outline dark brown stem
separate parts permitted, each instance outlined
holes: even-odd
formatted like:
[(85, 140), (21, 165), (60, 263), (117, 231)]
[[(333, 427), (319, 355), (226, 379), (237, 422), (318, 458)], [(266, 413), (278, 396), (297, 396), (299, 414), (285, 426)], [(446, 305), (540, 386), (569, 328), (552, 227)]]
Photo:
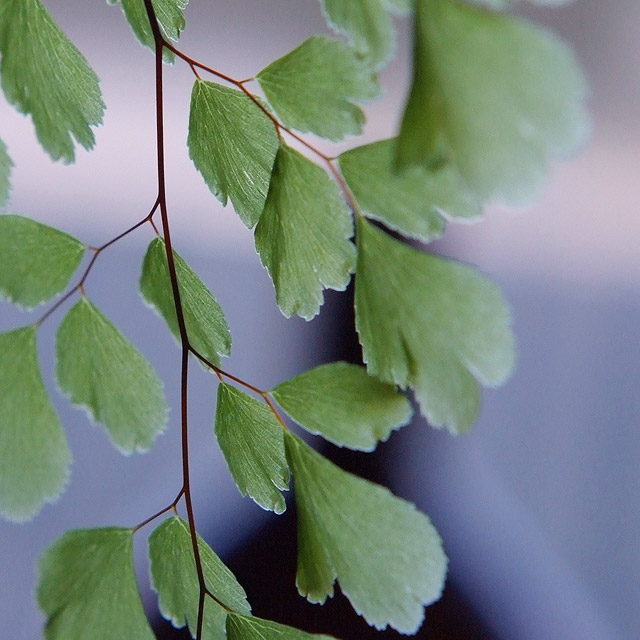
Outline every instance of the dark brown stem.
[(100, 253), (121, 239), (134, 231), (147, 222), (152, 222), (152, 218), (158, 206), (158, 200), (156, 202), (147, 216), (128, 229), (109, 241), (97, 248), (91, 248), (94, 254), (82, 275), (78, 283), (68, 291), (51, 307), (43, 314), (36, 323), (38, 327), (59, 308), (77, 291), (84, 292), (84, 285)]
[(181, 432), (183, 483), (182, 491), (184, 496), (193, 551), (200, 591), (196, 640), (201, 640), (204, 610), (204, 598), (207, 591), (204, 577), (201, 557), (197, 541), (196, 527), (191, 496), (188, 441), (189, 437), (188, 420), (188, 384), (189, 342), (181, 300), (178, 280), (172, 247), (166, 197), (164, 136), (163, 87), (163, 50), (168, 44), (162, 36), (151, 0), (144, 0), (146, 12), (153, 34), (155, 50), (156, 110), (157, 172), (158, 176), (158, 199), (168, 267), (181, 343)]
[(220, 377), (226, 377), (260, 395), (264, 396), (266, 393), (253, 385), (225, 371), (211, 362), (205, 357), (198, 352), (195, 348), (191, 347), (190, 349), (191, 353), (205, 365), (216, 373)]
[(172, 509), (174, 509), (182, 497), (184, 493), (184, 489), (181, 489), (177, 496), (171, 504), (146, 519), (134, 527), (133, 530), (134, 533), (140, 529)]
[(323, 160), (328, 166), (329, 171), (340, 187), (349, 206), (353, 211), (355, 215), (361, 216), (362, 214), (356, 200), (335, 165), (335, 158), (327, 155), (283, 124), (271, 113), (260, 102), (244, 85), (255, 78), (237, 80), (208, 66), (203, 64), (187, 55), (170, 43), (164, 41), (164, 46), (187, 63), (198, 78), (197, 67), (238, 88), (272, 121), (279, 135), (282, 130)]
[(215, 365), (202, 355), (194, 348), (190, 347), (191, 353), (209, 368), (215, 372), (221, 383), (225, 377), (252, 391), (261, 397), (265, 402), (283, 428), (288, 431), (288, 429), (275, 407), (267, 391), (262, 390), (255, 386)]

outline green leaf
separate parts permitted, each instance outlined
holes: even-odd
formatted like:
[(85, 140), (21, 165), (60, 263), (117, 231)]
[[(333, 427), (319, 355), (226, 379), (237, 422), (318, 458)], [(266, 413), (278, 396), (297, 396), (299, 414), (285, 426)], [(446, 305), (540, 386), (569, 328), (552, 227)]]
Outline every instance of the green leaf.
[[(152, 588), (158, 593), (160, 613), (178, 629), (188, 625), (191, 635), (195, 638), (197, 630), (199, 595), (199, 585), (189, 528), (186, 522), (177, 516), (172, 516), (156, 528), (149, 538), (149, 551)], [(198, 544), (206, 586), (213, 595), (229, 609), (250, 616), (250, 608), (246, 600), (246, 594), (234, 576), (202, 538), (197, 536)], [(210, 597), (205, 597), (202, 640), (224, 640), (227, 612)]]
[[(177, 42), (186, 24), (183, 12), (187, 5), (189, 0), (152, 0), (159, 26), (164, 37)], [(122, 9), (136, 37), (142, 45), (148, 47), (155, 52), (155, 45), (153, 35), (145, 7), (144, 0), (120, 0)], [(165, 62), (173, 62), (175, 57), (172, 51), (163, 49), (163, 58)], [(109, 4), (116, 4), (119, 0), (107, 0)]]
[(229, 640), (336, 640), (329, 636), (307, 633), (298, 629), (271, 621), (253, 617), (242, 616), (231, 613), (227, 618), (226, 630)]
[(367, 60), (373, 68), (379, 68), (391, 57), (395, 44), (395, 31), (393, 22), (384, 5), (382, 0), (321, 0), (327, 22), (335, 31), (346, 35), (359, 55)]
[(402, 168), (421, 163), (430, 166), (443, 158), (451, 158), (470, 188), (484, 199), (499, 198), (510, 204), (520, 204), (527, 201), (537, 190), (546, 176), (550, 159), (567, 154), (583, 141), (587, 128), (587, 119), (584, 107), (585, 81), (570, 49), (552, 35), (521, 20), (451, 0), (431, 0), (419, 3), (416, 18), (416, 57), (413, 85), (403, 120), (399, 141), (398, 160)]
[(37, 591), (38, 603), (48, 619), (44, 634), (47, 640), (85, 640), (89, 637), (93, 640), (156, 640), (145, 616), (137, 586), (133, 563), (133, 531), (127, 528), (107, 528), (69, 531), (50, 546), (39, 560), (40, 580)]
[(57, 377), (60, 388), (74, 404), (84, 407), (92, 419), (104, 425), (114, 445), (124, 454), (148, 450), (155, 439), (165, 428), (168, 409), (164, 395), (162, 383), (148, 362), (140, 353), (94, 305), (83, 297), (68, 313), (59, 327), (56, 343), (57, 363)]
[(30, 219), (15, 215), (1, 215), (0, 220), (0, 295), (25, 308), (32, 308), (62, 292), (81, 261), (85, 251), (85, 246), (72, 236)]
[(255, 234), (256, 248), (274, 283), (278, 305), (285, 316), (289, 317), (295, 313), (307, 319), (314, 317), (323, 301), (322, 288), (344, 290), (349, 282), (355, 259), (355, 248), (349, 239), (353, 233), (352, 220), (337, 187), (323, 170), (298, 152), (282, 144), (277, 154), (267, 201)]
[(411, 406), (405, 396), (394, 387), (368, 375), (363, 368), (343, 362), (336, 362), (317, 367), (275, 387), (272, 394), (283, 409), (299, 424), (312, 433), (321, 435), (337, 445), (371, 452), (379, 440), (387, 440), (392, 430), (408, 424), (412, 414)]
[(211, 191), (224, 206), (230, 197), (236, 212), (246, 226), (250, 228), (256, 224), (264, 206), (275, 156), (278, 148), (278, 138), (274, 123), (245, 93), (213, 83), (196, 80), (192, 90), (189, 125), (188, 144), (190, 156)]
[(285, 437), (287, 455), (293, 473), (298, 513), (298, 569), (296, 582), (299, 592), (312, 602), (323, 602), (327, 596), (333, 596), (333, 581), (337, 577), (342, 591), (348, 598), (356, 611), (365, 617), (368, 623), (380, 629), (389, 625), (403, 633), (415, 633), (423, 620), (423, 607), (440, 598), (446, 572), (447, 561), (439, 536), (427, 517), (415, 509), (414, 505), (394, 496), (385, 488), (345, 472), (324, 458), (288, 432)]
[(0, 207), (3, 207), (8, 201), (10, 190), (10, 176), (13, 163), (8, 153), (5, 143), (0, 138)]
[(9, 519), (20, 522), (32, 518), (45, 502), (54, 502), (63, 491), (68, 479), (71, 456), (63, 430), (43, 384), (38, 363), (35, 325), (0, 334), (0, 512)]
[(479, 412), (480, 396), (478, 381), (488, 386), (498, 386), (510, 375), (514, 360), (514, 340), (511, 332), (509, 311), (498, 287), (471, 268), (453, 261), (420, 252), (395, 240), (363, 219), (358, 225), (358, 259), (355, 300), (356, 308), (356, 325), (363, 348), (363, 355), (369, 372), (387, 382), (414, 389), (423, 413), (433, 426), (447, 426), (452, 433), (460, 433), (471, 427)]
[[(190, 344), (199, 353), (216, 366), (220, 364), (219, 355), (228, 356), (231, 348), (231, 338), (228, 325), (221, 307), (210, 291), (184, 260), (174, 250), (173, 254), (178, 281), (185, 323)], [(170, 329), (178, 341), (180, 336), (167, 262), (165, 242), (157, 237), (150, 244), (144, 259), (140, 287), (141, 293), (145, 301), (165, 319)]]
[(73, 139), (86, 149), (92, 148), (95, 140), (91, 127), (102, 123), (104, 108), (98, 78), (82, 55), (65, 35), (51, 17), (41, 0), (3, 0), (0, 4), (0, 42), (2, 87), (8, 101), (22, 112), (31, 114), (39, 141), (53, 159), (73, 162), (75, 155)]
[(463, 219), (467, 220), (479, 217), (482, 211), (480, 202), (466, 187), (454, 167), (446, 164), (430, 170), (422, 166), (413, 166), (398, 174), (395, 168), (396, 139), (388, 139), (352, 149), (339, 157), (341, 171), (357, 201), (369, 217), (381, 220), (389, 227), (412, 237), (428, 241), (444, 232), (445, 223), (443, 218)]
[(286, 504), (280, 490), (289, 490), (289, 470), (284, 449), (283, 428), (267, 405), (229, 385), (221, 383), (218, 389), (215, 430), (216, 436), (235, 482), (243, 495), (249, 494), (262, 508), (281, 514), (286, 510)]
[(321, 36), (313, 36), (294, 50), (272, 63), (258, 74), (257, 78), (269, 102), (284, 124), (304, 132), (311, 132), (334, 141), (341, 140), (346, 134), (360, 134), (365, 121), (364, 113), (352, 103), (373, 99), (379, 94), (379, 88), (368, 64), (359, 58), (354, 50), (342, 42)]

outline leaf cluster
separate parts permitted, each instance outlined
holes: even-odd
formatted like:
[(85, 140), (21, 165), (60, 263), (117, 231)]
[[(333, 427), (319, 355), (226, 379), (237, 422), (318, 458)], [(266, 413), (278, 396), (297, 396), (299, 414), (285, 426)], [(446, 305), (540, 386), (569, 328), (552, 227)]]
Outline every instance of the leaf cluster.
[[(414, 634), (422, 622), (425, 607), (441, 595), (448, 562), (439, 536), (427, 516), (384, 488), (343, 471), (295, 434), (296, 427), (342, 447), (369, 452), (412, 419), (409, 389), (429, 423), (458, 434), (470, 429), (481, 408), (481, 387), (502, 385), (513, 368), (514, 346), (509, 309), (499, 288), (473, 267), (429, 252), (425, 246), (445, 232), (448, 222), (480, 220), (484, 206), (494, 199), (517, 205), (536, 193), (552, 159), (570, 152), (585, 136), (584, 79), (569, 49), (552, 34), (506, 13), (511, 0), (319, 0), (330, 27), (345, 39), (314, 35), (248, 80), (237, 81), (187, 56), (174, 45), (184, 27), (187, 0), (119, 0), (137, 39), (156, 54), (156, 81), (161, 88), (162, 62), (185, 61), (194, 72), (187, 143), (191, 159), (214, 196), (225, 206), (229, 202), (254, 237), (256, 250), (274, 285), (276, 301), (283, 314), (311, 319), (320, 312), (325, 289), (344, 290), (355, 277), (355, 316), (365, 367), (342, 362), (326, 363), (265, 391), (221, 369), (221, 359), (231, 353), (231, 331), (215, 295), (172, 246), (162, 185), (149, 215), (100, 248), (90, 248), (63, 232), (17, 215), (0, 215), (0, 296), (28, 310), (49, 301), (52, 306), (34, 322), (0, 336), (0, 513), (22, 522), (62, 494), (72, 458), (65, 434), (43, 384), (37, 353), (38, 328), (77, 292), (80, 299), (64, 314), (56, 335), (56, 379), (59, 389), (106, 431), (113, 445), (126, 454), (148, 450), (167, 424), (168, 410), (162, 383), (147, 359), (85, 294), (83, 285), (100, 253), (122, 237), (151, 222), (156, 233), (143, 259), (139, 287), (142, 298), (165, 322), (182, 351), (181, 397), (186, 398), (189, 357), (218, 378), (217, 405), (212, 427), (238, 489), (265, 509), (282, 514), (292, 478), (298, 517), (297, 591), (318, 604), (333, 596), (335, 583), (370, 625)], [(84, 637), (149, 639), (153, 636), (141, 605), (132, 563), (132, 537), (142, 526), (169, 512), (149, 536), (150, 573), (162, 615), (200, 640), (296, 640), (327, 639), (253, 616), (243, 588), (195, 529), (187, 471), (179, 495), (166, 509), (133, 528), (73, 530), (52, 544), (41, 559), (38, 601), (47, 618), (47, 640), (76, 640)], [(73, 161), (75, 143), (90, 149), (104, 109), (96, 75), (38, 0), (0, 1), (0, 75), (7, 100), (32, 117), (39, 141), (54, 160)], [(397, 137), (349, 148), (333, 157), (320, 152), (303, 133), (339, 142), (363, 132), (365, 103), (379, 96), (378, 73), (394, 53), (396, 15), (410, 16), (414, 31), (413, 78)], [(8, 201), (11, 158), (0, 139), (0, 205)], [(76, 287), (68, 284), (85, 256), (93, 254)], [(177, 504), (184, 498), (188, 520), (178, 517)], [(183, 403), (183, 442), (189, 436)], [(159, 212), (162, 234), (152, 220)]]

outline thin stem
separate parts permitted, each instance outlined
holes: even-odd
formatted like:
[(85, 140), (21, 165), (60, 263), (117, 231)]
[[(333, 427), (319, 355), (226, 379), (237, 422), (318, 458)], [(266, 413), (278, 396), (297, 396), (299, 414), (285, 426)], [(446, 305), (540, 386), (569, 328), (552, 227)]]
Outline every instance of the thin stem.
[(200, 78), (195, 68), (199, 68), (236, 87), (244, 93), (273, 123), (279, 136), (281, 131), (285, 132), (320, 158), (327, 164), (330, 172), (340, 187), (349, 206), (356, 216), (362, 217), (362, 213), (351, 191), (335, 165), (336, 158), (329, 156), (321, 151), (302, 137), (284, 125), (268, 110), (260, 102), (244, 85), (256, 78), (249, 78), (242, 80), (237, 80), (202, 63), (192, 58), (167, 41), (163, 40), (164, 46), (188, 64), (196, 76)]
[(281, 426), (285, 431), (289, 431), (289, 428), (288, 428), (276, 409), (268, 393), (261, 393), (262, 397), (278, 421)]
[(234, 375), (229, 373), (210, 362), (207, 358), (203, 356), (194, 348), (190, 347), (191, 353), (209, 368), (215, 372), (221, 382), (223, 382), (223, 376), (254, 392), (262, 398), (268, 406), (284, 430), (289, 430), (276, 409), (270, 397), (269, 392), (262, 390), (257, 387)]
[(260, 395), (263, 396), (267, 393), (236, 376), (225, 371), (211, 362), (205, 357), (200, 354), (195, 348), (191, 347), (190, 348), (191, 353), (205, 365), (216, 373), (220, 377), (226, 377)]
[(174, 511), (176, 506), (182, 497), (184, 493), (184, 488), (182, 488), (172, 503), (140, 523), (133, 528), (134, 533), (154, 520), (163, 515), (167, 512), (173, 509)]
[[(209, 67), (190, 57), (181, 51), (171, 43), (162, 38), (163, 45), (165, 48), (171, 51), (177, 56), (186, 62), (192, 69), (198, 77), (197, 71), (194, 68), (199, 68), (233, 85), (238, 86), (242, 83), (227, 75)], [(247, 82), (246, 80), (242, 82)]]
[(188, 440), (189, 440), (188, 417), (188, 385), (189, 341), (185, 322), (171, 240), (166, 194), (164, 138), (163, 85), (163, 49), (169, 46), (162, 36), (151, 0), (144, 0), (147, 15), (153, 35), (155, 48), (156, 120), (157, 165), (158, 183), (158, 199), (168, 267), (180, 337), (181, 349), (181, 432), (183, 479), (183, 492), (187, 514), (193, 552), (200, 590), (199, 598), (196, 640), (201, 640), (204, 611), (204, 600), (206, 589), (201, 557), (197, 541), (196, 526), (191, 496), (190, 481)]
[(134, 231), (147, 222), (152, 222), (152, 218), (158, 206), (157, 200), (150, 212), (141, 220), (123, 232), (99, 247), (90, 249), (94, 254), (82, 275), (78, 283), (69, 290), (40, 317), (35, 324), (39, 327), (47, 319), (59, 308), (77, 291), (83, 292), (85, 283), (96, 262), (99, 255), (106, 249), (126, 236)]

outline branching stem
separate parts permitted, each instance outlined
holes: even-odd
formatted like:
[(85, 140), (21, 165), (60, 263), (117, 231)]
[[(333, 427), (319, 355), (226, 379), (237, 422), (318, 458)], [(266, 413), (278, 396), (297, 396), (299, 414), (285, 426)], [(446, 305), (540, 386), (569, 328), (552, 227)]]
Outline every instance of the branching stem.
[(166, 193), (164, 134), (164, 120), (163, 55), (164, 49), (169, 50), (188, 64), (196, 77), (200, 80), (199, 69), (233, 85), (241, 91), (271, 120), (279, 137), (285, 132), (325, 162), (329, 171), (341, 189), (348, 204), (356, 215), (362, 215), (356, 201), (335, 164), (335, 158), (328, 156), (280, 122), (244, 85), (255, 78), (237, 80), (189, 57), (164, 38), (160, 29), (152, 0), (143, 0), (153, 36), (155, 51), (155, 81), (157, 172), (158, 191), (156, 200), (149, 214), (133, 226), (98, 248), (90, 248), (94, 253), (78, 284), (69, 291), (41, 317), (37, 324), (41, 324), (76, 291), (83, 293), (85, 282), (101, 252), (147, 222), (151, 224), (156, 234), (161, 235), (152, 218), (159, 209), (168, 269), (179, 333), (181, 350), (181, 374), (180, 378), (181, 412), (182, 487), (173, 502), (134, 527), (135, 532), (176, 507), (179, 501), (184, 498), (193, 553), (199, 585), (199, 595), (197, 625), (195, 640), (201, 640), (203, 631), (205, 598), (209, 597), (225, 610), (230, 611), (207, 587), (198, 542), (191, 492), (189, 462), (188, 385), (189, 357), (191, 353), (216, 374), (220, 382), (227, 378), (260, 396), (273, 413), (283, 429), (287, 430), (287, 426), (276, 409), (269, 393), (218, 367), (198, 352), (190, 343), (186, 326), (172, 244)]
[(175, 510), (176, 506), (182, 497), (184, 493), (184, 489), (181, 489), (177, 496), (171, 504), (146, 519), (134, 527), (133, 530), (134, 533), (140, 529), (172, 509)]
[(270, 398), (269, 392), (262, 390), (240, 378), (222, 369), (211, 362), (207, 358), (203, 356), (195, 349), (191, 346), (190, 350), (193, 355), (209, 368), (215, 372), (221, 382), (223, 382), (223, 378), (227, 378), (250, 390), (261, 397), (273, 413), (278, 421), (285, 430), (289, 430), (279, 414)]
[(134, 231), (147, 222), (153, 223), (152, 218), (158, 206), (158, 199), (147, 216), (122, 233), (99, 247), (90, 249), (94, 254), (82, 275), (78, 283), (69, 290), (35, 322), (38, 327), (69, 299), (76, 291), (83, 293), (85, 283), (96, 262), (98, 257), (104, 250)]
[(356, 216), (362, 215), (358, 204), (335, 164), (335, 158), (327, 155), (279, 121), (244, 85), (256, 79), (252, 77), (242, 80), (237, 80), (202, 63), (192, 58), (164, 39), (162, 39), (163, 45), (188, 64), (198, 79), (201, 79), (196, 69), (198, 68), (236, 87), (244, 93), (273, 123), (279, 136), (283, 130), (290, 136), (320, 158), (326, 163), (331, 174), (338, 184), (344, 195), (345, 199)]
[(183, 492), (199, 586), (199, 598), (196, 640), (201, 640), (204, 614), (204, 599), (207, 591), (197, 538), (195, 520), (191, 496), (189, 463), (188, 394), (189, 341), (184, 316), (171, 240), (166, 194), (164, 142), (163, 79), (163, 51), (167, 43), (161, 33), (153, 5), (151, 0), (144, 0), (147, 15), (153, 35), (155, 48), (156, 129), (158, 189), (158, 199), (168, 267), (181, 343), (181, 435), (183, 478)]

